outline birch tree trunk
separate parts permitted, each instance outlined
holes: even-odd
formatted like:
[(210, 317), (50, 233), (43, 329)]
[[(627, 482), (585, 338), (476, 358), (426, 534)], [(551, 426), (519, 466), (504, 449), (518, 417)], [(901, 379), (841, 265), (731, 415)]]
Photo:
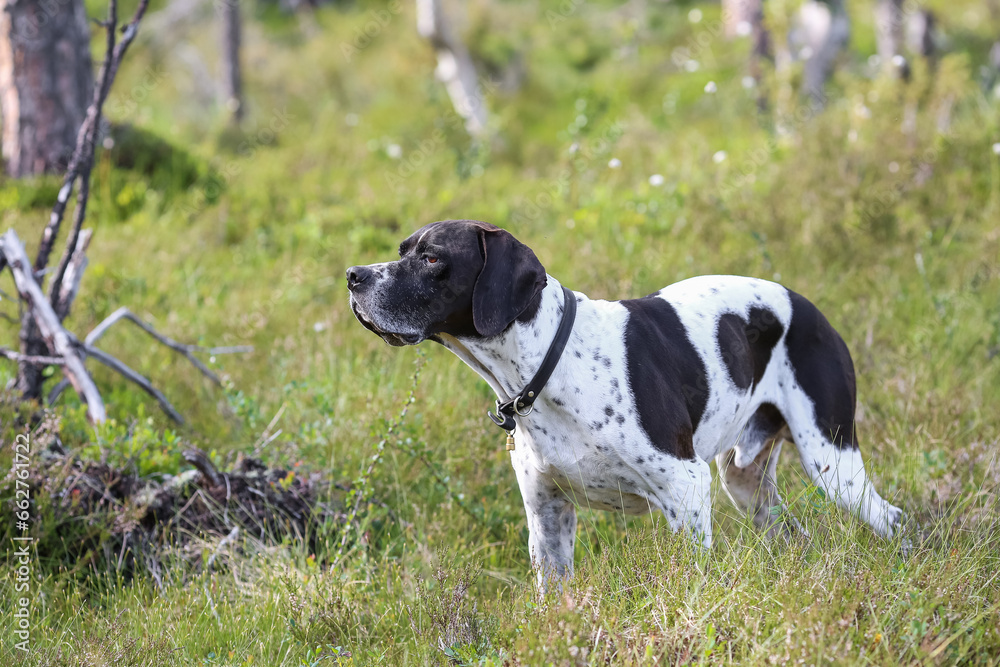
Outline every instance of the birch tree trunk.
[(813, 6), (827, 10), (826, 29), (821, 37), (812, 47), (812, 53), (805, 63), (803, 70), (803, 89), (815, 101), (822, 104), (825, 100), (824, 86), (833, 73), (838, 56), (847, 46), (850, 36), (850, 23), (844, 0), (830, 0), (823, 4), (813, 2)]
[[(774, 60), (770, 33), (765, 23), (763, 0), (722, 0), (723, 14), (723, 32), (727, 39), (733, 39), (739, 37), (749, 37), (751, 41), (751, 51), (748, 60), (748, 73), (758, 85), (764, 80), (764, 62)], [(757, 109), (763, 113), (768, 107), (767, 94), (762, 87), (757, 89)]]
[(243, 111), (242, 83), (240, 62), (241, 32), (240, 0), (222, 0), (221, 4), (222, 36), (223, 90), (226, 108), (230, 111), (232, 120), (237, 123), (242, 117)]
[(877, 0), (875, 11), (876, 44), (881, 66), (884, 71), (891, 71), (893, 56), (900, 54), (903, 45), (904, 31), (903, 0)]
[(417, 0), (417, 25), (419, 34), (431, 42), (436, 51), (438, 63), (436, 75), (445, 85), (457, 113), (465, 122), (466, 129), (471, 136), (480, 137), (486, 133), (488, 118), (484, 100), (473, 61), (464, 44), (452, 34), (442, 7), (440, 0)]
[(724, 34), (729, 39), (737, 37), (745, 37), (751, 34), (754, 23), (759, 21), (763, 11), (763, 0), (722, 0), (722, 14)]
[(42, 0), (0, 0), (0, 111), (2, 117), (2, 153), (8, 174), (15, 178), (65, 170), (75, 147), (77, 130), (84, 120), (93, 88), (93, 75), (90, 51), (90, 35), (83, 0), (64, 0), (55, 3)]

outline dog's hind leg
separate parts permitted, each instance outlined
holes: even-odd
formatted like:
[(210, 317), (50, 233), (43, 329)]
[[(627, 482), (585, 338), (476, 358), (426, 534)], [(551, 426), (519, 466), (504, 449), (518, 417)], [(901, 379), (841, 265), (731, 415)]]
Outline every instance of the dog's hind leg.
[(780, 455), (782, 441), (790, 437), (784, 417), (773, 404), (764, 403), (757, 410), (746, 425), (736, 446), (730, 451), (721, 453), (715, 457), (723, 489), (736, 507), (748, 514), (759, 528), (765, 530), (769, 538), (778, 535), (789, 536), (795, 530), (805, 532), (795, 519), (786, 512), (775, 482), (775, 468)]
[(857, 515), (872, 527), (876, 533), (888, 539), (895, 535), (903, 515), (901, 510), (884, 500), (867, 477), (860, 452), (857, 447), (840, 448), (821, 437), (815, 438), (797, 437), (795, 442), (799, 443), (799, 451), (802, 464), (816, 486), (820, 488), (841, 507)]
[(902, 511), (884, 500), (873, 486), (866, 473), (863, 460), (854, 434), (853, 409), (849, 423), (836, 423), (820, 405), (816, 406), (801, 389), (792, 389), (786, 397), (787, 406), (783, 411), (787, 418), (793, 439), (798, 449), (802, 466), (815, 485), (821, 489), (842, 508), (855, 514), (871, 526), (876, 533), (890, 539), (896, 534), (903, 516)]
[(782, 536), (789, 537), (796, 530), (805, 532), (794, 518), (790, 516), (786, 510), (775, 482), (775, 470), (783, 442), (780, 438), (770, 438), (764, 445), (753, 460), (744, 467), (737, 466), (735, 449), (717, 456), (716, 460), (723, 488), (736, 507), (745, 512), (751, 517), (757, 527), (765, 531), (768, 537)]
[(815, 484), (842, 507), (856, 514), (883, 537), (890, 538), (896, 533), (903, 515), (901, 510), (886, 502), (877, 492), (867, 477), (855, 434), (855, 411), (856, 397), (855, 374), (849, 351), (844, 341), (815, 306), (799, 295), (789, 292), (793, 308), (793, 316), (785, 341), (786, 360), (783, 366), (786, 370), (777, 382), (782, 394), (778, 406), (790, 429), (804, 468)]
[(886, 538), (891, 538), (896, 534), (903, 516), (902, 510), (892, 505), (882, 498), (867, 476), (859, 449), (855, 447), (839, 447), (824, 437), (814, 433), (797, 433), (793, 432), (803, 467), (816, 486), (820, 488), (841, 507), (857, 515), (872, 527), (876, 533)]

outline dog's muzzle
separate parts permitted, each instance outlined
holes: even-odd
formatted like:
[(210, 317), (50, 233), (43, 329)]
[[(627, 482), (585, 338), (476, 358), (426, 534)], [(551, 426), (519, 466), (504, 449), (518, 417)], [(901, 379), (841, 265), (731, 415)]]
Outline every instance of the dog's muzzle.
[(347, 280), (350, 293), (350, 305), (355, 316), (364, 327), (379, 336), (389, 345), (396, 346), (414, 345), (423, 341), (424, 337), (416, 334), (405, 334), (388, 331), (377, 325), (372, 317), (363, 311), (361, 304), (361, 295), (374, 281), (374, 272), (367, 266), (354, 266), (347, 269)]

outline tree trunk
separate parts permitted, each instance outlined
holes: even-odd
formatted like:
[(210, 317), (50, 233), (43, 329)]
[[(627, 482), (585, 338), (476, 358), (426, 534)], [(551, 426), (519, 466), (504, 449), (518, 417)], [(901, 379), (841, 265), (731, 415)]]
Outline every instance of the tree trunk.
[(65, 170), (75, 146), (77, 131), (85, 116), (93, 90), (93, 75), (90, 51), (90, 36), (83, 0), (52, 3), (41, 0), (0, 0), (0, 110), (2, 114), (2, 153), (8, 173), (15, 178)]
[(844, 0), (830, 0), (825, 3), (811, 3), (815, 7), (824, 9), (827, 15), (825, 19), (826, 29), (821, 39), (811, 46), (811, 55), (806, 60), (803, 70), (803, 90), (816, 102), (822, 105), (825, 101), (824, 87), (826, 83), (833, 73), (837, 57), (847, 45), (850, 37), (850, 24)]
[(223, 0), (221, 4), (221, 14), (223, 33), (222, 37), (223, 89), (226, 107), (230, 111), (232, 120), (237, 123), (243, 116), (243, 105), (240, 60), (241, 32), (241, 22), (239, 0)]
[(747, 4), (752, 5), (752, 12), (750, 16), (752, 49), (749, 61), (749, 73), (758, 84), (757, 99), (757, 107), (760, 112), (766, 112), (768, 105), (766, 91), (760, 86), (764, 79), (764, 61), (773, 61), (774, 57), (772, 49), (770, 33), (764, 22), (764, 13), (763, 0), (750, 0)]
[(875, 11), (876, 26), (876, 44), (881, 66), (884, 71), (891, 71), (893, 64), (893, 57), (901, 53), (903, 44), (905, 23), (903, 13), (903, 0), (877, 0)]
[(937, 49), (935, 37), (936, 16), (931, 10), (922, 9), (912, 14), (907, 21), (906, 28), (907, 47), (913, 53), (928, 59), (934, 59)]
[(722, 15), (724, 34), (729, 39), (750, 36), (753, 30), (754, 24), (760, 22), (763, 12), (763, 0), (722, 0)]
[(473, 61), (463, 42), (452, 34), (440, 0), (417, 0), (417, 25), (419, 34), (430, 42), (436, 50), (438, 63), (436, 75), (445, 85), (457, 114), (463, 119), (467, 132), (474, 137), (481, 137), (487, 132), (488, 116), (483, 95)]
[[(727, 39), (749, 37), (751, 41), (751, 51), (748, 61), (748, 71), (758, 86), (763, 82), (765, 62), (774, 60), (770, 33), (765, 23), (763, 0), (722, 0), (722, 11), (723, 32)], [(762, 112), (766, 111), (768, 104), (766, 91), (761, 87), (757, 87), (757, 100), (758, 110)]]

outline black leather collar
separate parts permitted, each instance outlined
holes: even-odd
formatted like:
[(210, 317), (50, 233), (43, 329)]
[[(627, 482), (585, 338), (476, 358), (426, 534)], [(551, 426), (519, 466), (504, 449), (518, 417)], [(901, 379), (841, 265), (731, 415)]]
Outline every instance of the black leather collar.
[(487, 411), (488, 416), (496, 425), (509, 432), (513, 432), (516, 427), (515, 415), (526, 416), (531, 412), (533, 403), (538, 397), (556, 366), (569, 339), (575, 319), (578, 301), (572, 291), (563, 286), (564, 308), (561, 322), (554, 338), (536, 374), (527, 384), (521, 392), (506, 402), (496, 401), (496, 414)]

